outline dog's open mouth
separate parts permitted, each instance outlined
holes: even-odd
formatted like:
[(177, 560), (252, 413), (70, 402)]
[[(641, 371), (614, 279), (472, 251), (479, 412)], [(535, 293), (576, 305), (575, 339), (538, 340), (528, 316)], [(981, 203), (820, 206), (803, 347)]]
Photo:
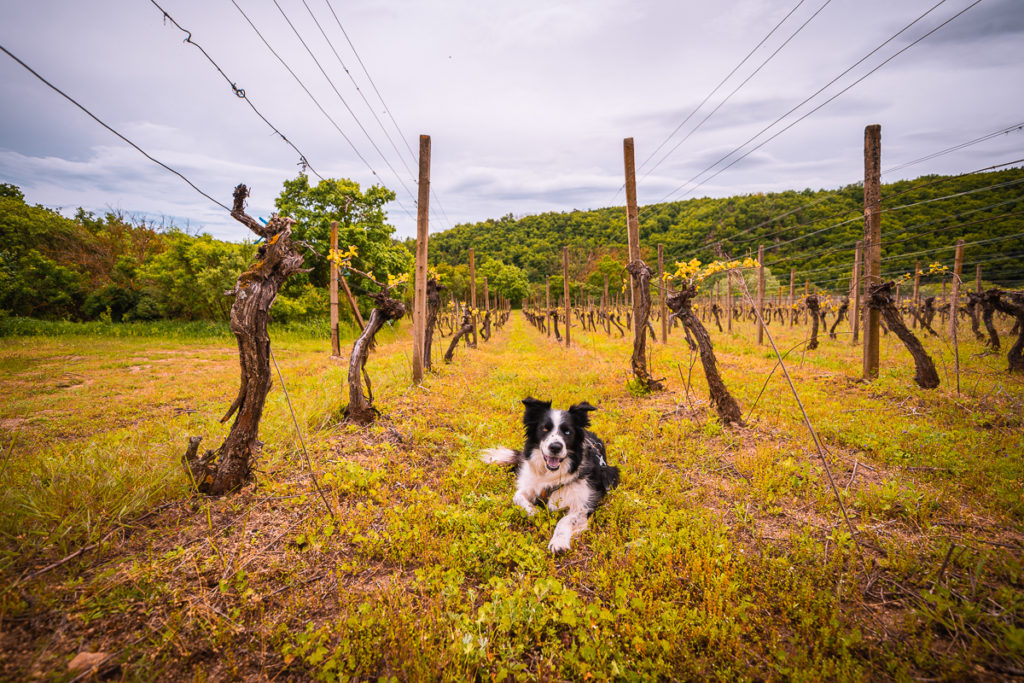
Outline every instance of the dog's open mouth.
[(545, 456), (545, 460), (547, 468), (553, 471), (557, 470), (560, 466), (561, 462), (560, 458), (556, 456)]

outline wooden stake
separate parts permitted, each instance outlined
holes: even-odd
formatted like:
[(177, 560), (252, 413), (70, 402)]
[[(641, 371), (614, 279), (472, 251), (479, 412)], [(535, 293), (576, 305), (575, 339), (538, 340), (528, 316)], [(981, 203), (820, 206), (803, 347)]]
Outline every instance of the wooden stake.
[(365, 330), (366, 324), (360, 312), (355, 299), (350, 289), (346, 279), (340, 275), (339, 280), (348, 302), (360, 327), (361, 330)]
[(477, 334), (476, 315), (477, 301), (476, 290), (475, 267), (475, 256), (474, 249), (470, 247), (469, 252), (470, 286), (470, 305), (472, 309), (472, 341), (471, 346), (476, 349), (477, 343)]
[[(880, 125), (874, 124), (865, 127), (864, 158), (865, 169), (864, 184), (864, 236), (865, 288), (870, 293), (873, 287), (881, 284), (880, 173)], [(880, 312), (876, 309), (865, 306), (862, 378), (866, 380), (877, 379), (879, 371), (880, 341)]]
[(791, 328), (794, 323), (795, 311), (794, 307), (795, 299), (795, 268), (791, 268), (790, 278), (789, 301), (789, 324)]
[(608, 275), (604, 273), (604, 281), (602, 305), (602, 311), (605, 317), (605, 323), (606, 333), (610, 335), (610, 330), (609, 305), (610, 305), (608, 288), (609, 282)]
[(547, 332), (547, 336), (551, 337), (551, 331), (553, 326), (550, 319), (551, 308), (550, 287), (550, 276), (547, 277), (545, 284), (546, 305), (544, 313), (545, 325)]
[(850, 294), (850, 314), (849, 318), (852, 332), (852, 336), (851, 345), (855, 345), (859, 340), (860, 323), (859, 316), (861, 311), (860, 306), (860, 279), (862, 255), (863, 241), (856, 242), (855, 256)]
[(982, 292), (982, 266), (979, 262), (976, 267), (975, 292), (979, 294)]
[(428, 135), (420, 135), (417, 213), (417, 228), (416, 257), (414, 278), (413, 323), (413, 384), (419, 384), (423, 381), (426, 332), (428, 257), (430, 163), (431, 140)]
[(727, 332), (732, 333), (733, 313), (732, 279), (732, 271), (728, 269), (726, 279), (726, 304)]
[[(340, 357), (339, 319), (338, 298), (338, 263), (332, 258), (330, 265), (330, 318), (331, 340), (331, 357)], [(337, 221), (331, 221), (330, 246), (332, 256), (337, 254), (338, 230)]]
[(949, 335), (951, 339), (956, 339), (957, 323), (957, 309), (959, 304), (959, 300), (964, 244), (962, 239), (957, 241), (955, 249), (955, 255), (954, 266), (951, 290), (950, 307)]
[(568, 252), (568, 247), (563, 247), (563, 283), (564, 297), (565, 319), (565, 338), (566, 348), (570, 348), (570, 331), (572, 326), (570, 289), (568, 271), (568, 265), (569, 261)]
[(664, 275), (664, 267), (663, 244), (658, 244), (658, 277), (660, 297), (661, 333), (663, 344), (667, 344), (667, 335), (668, 331), (667, 318), (666, 291), (665, 293), (666, 281)]
[(756, 304), (758, 312), (758, 317), (757, 340), (759, 345), (763, 345), (764, 329), (763, 319), (764, 311), (765, 280), (764, 275), (764, 249), (763, 245), (759, 245), (758, 250), (758, 275), (757, 298)]
[(917, 313), (919, 310), (919, 291), (921, 270), (920, 269), (920, 261), (916, 261), (915, 264), (912, 304), (914, 306), (915, 314), (912, 318), (912, 323), (913, 327), (917, 327)]

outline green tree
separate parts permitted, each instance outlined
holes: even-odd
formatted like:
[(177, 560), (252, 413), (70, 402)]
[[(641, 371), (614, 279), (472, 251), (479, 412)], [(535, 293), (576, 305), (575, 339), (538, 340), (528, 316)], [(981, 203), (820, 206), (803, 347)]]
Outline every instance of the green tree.
[(165, 235), (166, 248), (150, 260), (142, 270), (143, 291), (154, 300), (161, 316), (189, 320), (198, 319), (227, 320), (231, 302), (223, 293), (233, 288), (239, 274), (247, 268), (254, 257), (255, 246), (248, 243), (239, 244), (219, 241), (206, 234), (194, 237), (178, 230), (173, 230)]
[[(490, 294), (499, 294), (511, 301), (519, 302), (528, 295), (530, 283), (524, 272), (519, 268), (513, 265), (506, 264), (494, 259), (488, 259), (477, 269), (477, 278), (487, 277)], [(480, 290), (480, 280), (478, 280), (478, 294)]]
[[(325, 179), (312, 186), (306, 174), (300, 174), (297, 178), (285, 181), (283, 190), (275, 201), (279, 214), (293, 218), (297, 221), (293, 229), (293, 236), (309, 243), (321, 254), (327, 254), (330, 247), (330, 225), (333, 220), (338, 222), (338, 242), (340, 251), (354, 245), (358, 250), (358, 256), (352, 259), (353, 267), (373, 275), (379, 281), (386, 281), (389, 274), (396, 276), (409, 271), (414, 258), (406, 247), (392, 238), (396, 228), (387, 223), (387, 215), (384, 206), (395, 199), (395, 193), (382, 186), (374, 185), (361, 192), (359, 184), (347, 179)], [(329, 282), (329, 264), (326, 260), (313, 257), (306, 266), (313, 269), (309, 274), (309, 280), (314, 287), (326, 287)], [(354, 291), (367, 291), (367, 283), (361, 278), (349, 278)]]

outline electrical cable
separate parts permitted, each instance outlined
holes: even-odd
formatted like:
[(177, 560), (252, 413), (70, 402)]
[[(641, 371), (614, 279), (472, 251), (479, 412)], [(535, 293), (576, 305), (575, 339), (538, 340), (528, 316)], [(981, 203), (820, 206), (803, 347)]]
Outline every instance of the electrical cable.
[(1007, 127), (972, 140), (941, 150), (925, 156), (882, 171), (882, 175), (888, 174), (919, 163), (968, 147), (1001, 135), (1016, 131), (1024, 130), (1024, 121)]
[(416, 195), (412, 192), (384, 154), (340, 92), (335, 84), (302, 36), (281, 6), (278, 0), (271, 0), (295, 35), (305, 49), (343, 105), (372, 146), (409, 196), (415, 201)]
[(180, 178), (197, 192), (230, 214), (230, 208), (196, 186), (193, 182), (180, 172), (152, 156), (122, 134), (103, 121), (84, 106), (42, 76), (1, 44), (0, 49), (39, 80), (73, 104), (95, 121), (150, 160)]
[[(830, 4), (832, 0), (827, 0), (750, 74), (692, 129), (666, 153), (662, 157), (654, 166), (649, 169), (641, 179), (645, 179), (699, 129), (747, 83), (769, 63), (781, 50)], [(940, 0), (940, 4), (946, 1)]]
[[(236, 0), (230, 0), (256, 34), (271, 53), (289, 73), (313, 102), (317, 108), (328, 120), (348, 144), (359, 159), (376, 178), (380, 181), (380, 176), (338, 124), (328, 113), (304, 83), (267, 40), (240, 6)], [(396, 196), (396, 202), (406, 215), (415, 220), (409, 211)]]
[(192, 32), (184, 28), (165, 10), (154, 0), (149, 0), (163, 15), (165, 22), (169, 20), (172, 24), (186, 35), (184, 42), (192, 45), (198, 49), (231, 87), (235, 95), (246, 102), (255, 114), (272, 129), (274, 133), (278, 136), (298, 154), (300, 159), (300, 164), (309, 169), (319, 178), (324, 179), (310, 164), (307, 157), (276, 127), (259, 111), (243, 89), (238, 87), (235, 82), (230, 79), (223, 70), (207, 52), (204, 48), (192, 39)]
[[(409, 144), (408, 140), (384, 99), (380, 91), (348, 34), (329, 0), (324, 0), (338, 27), (363, 71), (388, 117), (398, 133), (398, 137), (402, 140), (414, 165), (418, 163), (418, 157)], [(453, 225), (446, 212), (435, 189), (431, 186), (431, 194), (442, 216), (450, 229)]]
[[(936, 32), (981, 2), (983, 0), (975, 0), (973, 3), (888, 57), (852, 83), (830, 97), (771, 136), (732, 161), (687, 191), (687, 195), (773, 140), (854, 87), (894, 59)], [(816, 96), (866, 59), (914, 25), (947, 0), (941, 0), (939, 2), (870, 52), (834, 79), (733, 150), (669, 193), (662, 202), (737, 152)]]

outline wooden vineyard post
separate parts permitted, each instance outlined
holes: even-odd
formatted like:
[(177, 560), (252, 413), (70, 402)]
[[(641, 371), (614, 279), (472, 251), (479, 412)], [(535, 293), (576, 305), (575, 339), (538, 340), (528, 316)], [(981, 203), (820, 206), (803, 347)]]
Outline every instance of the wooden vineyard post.
[(602, 307), (603, 311), (606, 330), (606, 333), (610, 335), (611, 331), (610, 314), (610, 305), (608, 287), (609, 282), (607, 274), (604, 274), (603, 293)]
[(629, 258), (627, 269), (630, 275), (630, 286), (634, 340), (631, 366), (635, 377), (645, 390), (651, 391), (661, 390), (661, 384), (651, 376), (647, 368), (646, 343), (651, 302), (649, 283), (654, 274), (641, 258), (639, 239), (639, 230), (633, 138), (625, 138), (623, 144), (626, 195), (627, 231)]
[(795, 268), (791, 268), (790, 278), (789, 299), (788, 303), (789, 305), (789, 324), (791, 328), (794, 324), (795, 312), (794, 306), (795, 302)]
[[(881, 241), (880, 216), (880, 125), (872, 124), (865, 128), (864, 159), (865, 168), (864, 185), (864, 237), (865, 285), (868, 292), (881, 285)], [(865, 307), (864, 314), (863, 362), (862, 375), (863, 380), (872, 380), (878, 378), (880, 347), (880, 311), (873, 307)]]
[(339, 321), (338, 300), (338, 265), (334, 257), (337, 253), (338, 247), (337, 243), (338, 237), (337, 221), (332, 221), (330, 233), (330, 252), (332, 256), (330, 263), (330, 319), (331, 341), (331, 357), (340, 357)]
[(661, 334), (663, 344), (667, 344), (667, 340), (668, 326), (667, 322), (666, 283), (664, 268), (664, 263), (663, 244), (658, 243), (658, 278), (660, 298)]
[(921, 270), (920, 269), (920, 261), (916, 261), (915, 264), (914, 281), (912, 303), (914, 313), (912, 317), (912, 326), (917, 327), (919, 311), (920, 311), (919, 291)]
[(570, 348), (570, 330), (572, 325), (571, 314), (571, 305), (570, 289), (568, 273), (568, 247), (564, 246), (562, 251), (563, 271), (563, 297), (565, 317), (565, 340), (566, 348)]
[(949, 336), (955, 343), (957, 331), (957, 312), (959, 301), (964, 245), (964, 241), (961, 239), (956, 242), (954, 265), (951, 289), (951, 295), (949, 303), (950, 307)]
[(552, 308), (551, 310), (550, 289), (550, 276), (548, 276), (545, 283), (545, 293), (546, 299), (544, 316), (546, 321), (547, 335), (549, 338), (551, 335), (551, 330), (552, 326), (550, 320), (546, 320), (551, 317)]
[(475, 266), (475, 256), (474, 249), (470, 247), (469, 252), (470, 288), (470, 302), (472, 326), (472, 340), (471, 345), (474, 349), (477, 345), (477, 331), (476, 314), (477, 302), (476, 289)]
[(764, 249), (763, 245), (759, 245), (758, 250), (758, 275), (757, 298), (756, 304), (758, 312), (758, 318), (757, 339), (758, 345), (763, 345), (764, 326), (763, 322), (764, 308), (765, 283), (764, 272)]
[(361, 330), (365, 329), (366, 324), (360, 312), (355, 299), (344, 276), (340, 276), (339, 279), (346, 296), (348, 302), (359, 325)]
[(481, 322), (481, 334), (485, 342), (490, 340), (491, 332), (491, 328), (490, 303), (487, 277), (485, 276), (482, 281), (483, 285), (483, 316)]
[(732, 280), (732, 273), (730, 269), (726, 275), (726, 306), (727, 332), (732, 333), (733, 313)]
[(863, 241), (856, 242), (855, 255), (850, 294), (850, 322), (852, 334), (851, 345), (855, 345), (859, 340), (859, 316), (861, 312), (860, 302), (861, 298), (860, 291), (860, 279)]
[(429, 135), (420, 135), (417, 216), (417, 231), (413, 315), (413, 384), (420, 384), (423, 380), (426, 333), (428, 260), (430, 159), (431, 141)]
[(975, 292), (975, 293), (980, 294), (982, 291), (982, 264), (976, 264)]

